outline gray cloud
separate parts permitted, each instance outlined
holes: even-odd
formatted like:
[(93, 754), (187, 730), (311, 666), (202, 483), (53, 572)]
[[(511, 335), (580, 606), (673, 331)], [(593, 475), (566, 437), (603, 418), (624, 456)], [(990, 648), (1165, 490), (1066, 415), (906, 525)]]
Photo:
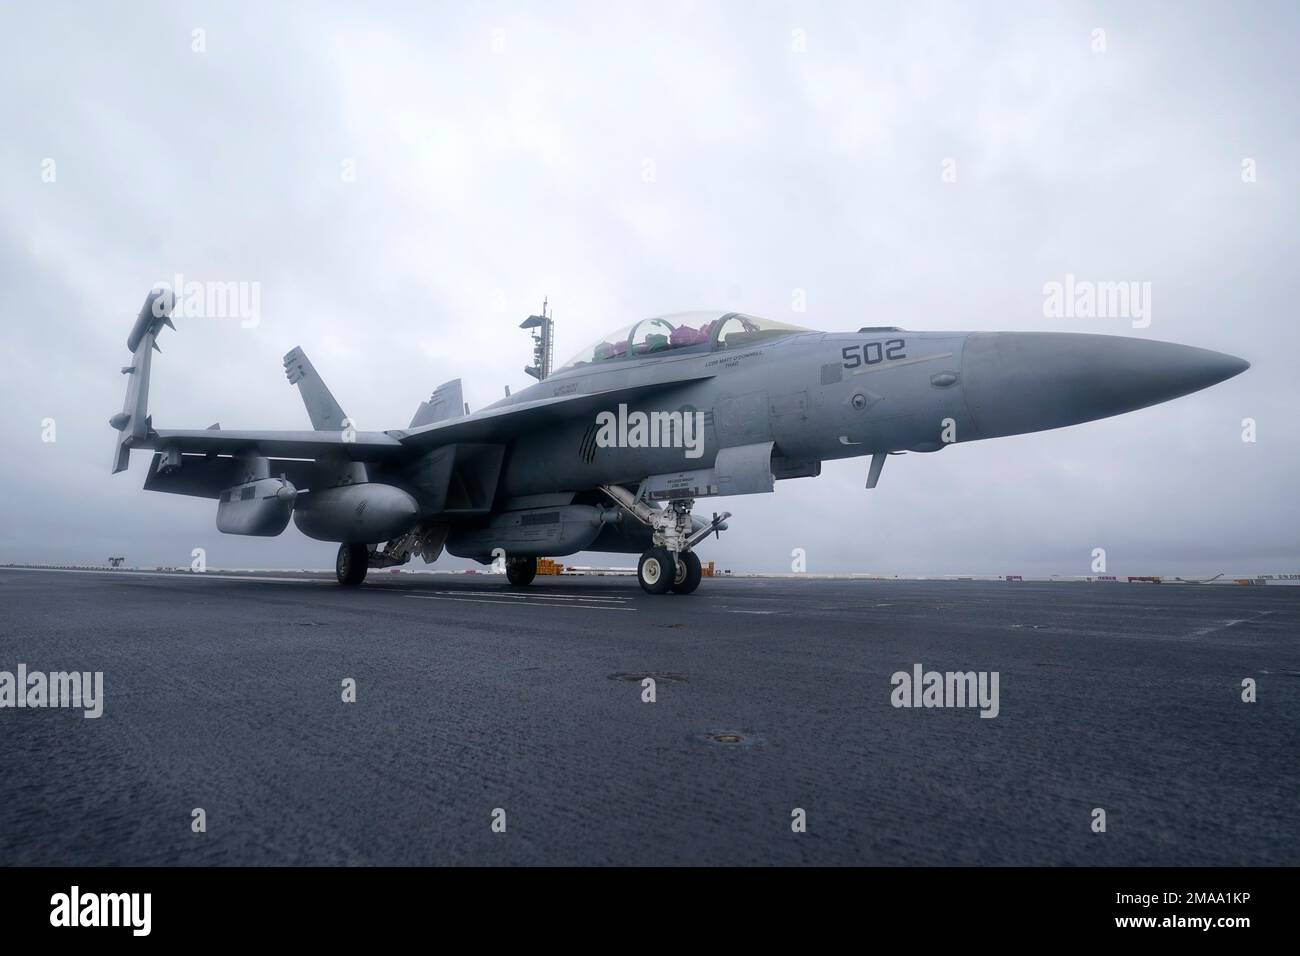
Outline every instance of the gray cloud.
[[(157, 3), (118, 8), (55, 4), (6, 9), (0, 42), (7, 88), (0, 106), (0, 288), (4, 449), (0, 560), (104, 560), (183, 565), (202, 546), (215, 566), (329, 566), (334, 549), (290, 531), (274, 543), (218, 535), (210, 504), (142, 492), (143, 454), (127, 475), (109, 476), (110, 416), (121, 407), (124, 338), (148, 286), (173, 274), (262, 283), (262, 323), (194, 319), (163, 338), (150, 404), (158, 425), (297, 428), (307, 419), (279, 369), (282, 353), (300, 343), (362, 427), (400, 427), (436, 383), (461, 375), (474, 408), (522, 386), (528, 341), (514, 326), (549, 294), (556, 309), (561, 358), (607, 329), (644, 315), (688, 308), (734, 308), (832, 331), (886, 323), (914, 329), (1058, 329), (1144, 336), (1230, 351), (1255, 363), (1245, 376), (1167, 405), (1076, 428), (891, 459), (878, 490), (864, 492), (866, 461), (833, 463), (819, 479), (781, 483), (777, 494), (701, 504), (737, 513), (730, 531), (705, 554), (734, 569), (787, 569), (792, 547), (806, 548), (809, 569), (923, 573), (1087, 573), (1092, 548), (1104, 546), (1117, 573), (1290, 569), (1298, 564), (1296, 242), (1296, 11), (1288, 5), (1112, 4), (1054, 9), (1039, 5), (683, 4), (361, 8)], [(1154, 322), (1044, 319), (1042, 285), (1065, 276), (1152, 283)], [(1244, 417), (1258, 420), (1258, 443), (1239, 440)], [(57, 443), (40, 442), (44, 418), (57, 421)], [(1242, 183), (1241, 161), (1257, 162), (1258, 182)], [(192, 29), (206, 30), (206, 53), (191, 51)], [(1093, 29), (1105, 29), (1107, 52), (1091, 52)], [(956, 160), (957, 182), (941, 181), (943, 160)], [(41, 181), (44, 159), (56, 160), (57, 182)], [(807, 313), (791, 311), (796, 289), (807, 293)]]

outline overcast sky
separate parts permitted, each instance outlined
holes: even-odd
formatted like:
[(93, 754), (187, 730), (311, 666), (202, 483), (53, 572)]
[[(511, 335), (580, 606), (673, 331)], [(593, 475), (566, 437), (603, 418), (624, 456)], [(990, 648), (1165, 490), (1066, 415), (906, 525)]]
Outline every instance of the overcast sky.
[[(162, 335), (150, 405), (157, 427), (308, 428), (305, 410), (280, 368), (283, 353), (300, 344), (361, 429), (402, 428), (435, 385), (459, 375), (474, 409), (526, 385), (529, 339), (515, 327), (549, 295), (557, 321), (557, 362), (607, 330), (642, 316), (690, 308), (736, 309), (827, 331), (894, 324), (915, 330), (1059, 330), (1131, 335), (1219, 349), (1251, 360), (1249, 373), (1173, 403), (1084, 426), (891, 458), (877, 490), (865, 492), (866, 459), (829, 464), (820, 478), (781, 482), (775, 495), (701, 501), (700, 511), (733, 510), (732, 530), (701, 553), (734, 570), (789, 570), (791, 549), (804, 548), (809, 572), (1089, 574), (1093, 548), (1106, 548), (1112, 574), (1300, 571), (1297, 205), (1300, 16), (1292, 3), (655, 3), (636, 4), (7, 3), (0, 14), (0, 391), (4, 461), (0, 477), (0, 561), (98, 562), (115, 553), (138, 565), (186, 565), (199, 546), (213, 567), (332, 567), (334, 547), (289, 530), (277, 540), (219, 535), (213, 503), (141, 490), (149, 455), (136, 453), (129, 474), (109, 475), (126, 335), (150, 285), (172, 277), (261, 283), (260, 321), (191, 320)], [(1151, 282), (1152, 321), (1044, 318), (1043, 285), (1065, 277)], [(1257, 442), (1242, 442), (1242, 419), (1256, 419)]]

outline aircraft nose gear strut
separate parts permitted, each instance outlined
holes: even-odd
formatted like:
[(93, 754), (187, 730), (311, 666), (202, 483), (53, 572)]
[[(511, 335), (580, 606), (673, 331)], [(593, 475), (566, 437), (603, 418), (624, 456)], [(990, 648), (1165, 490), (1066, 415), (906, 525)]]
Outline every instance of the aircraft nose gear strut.
[(698, 587), (702, 576), (701, 563), (692, 548), (710, 534), (725, 530), (730, 513), (714, 514), (713, 519), (697, 528), (691, 512), (695, 502), (693, 498), (678, 498), (664, 508), (656, 507), (621, 486), (607, 485), (600, 488), (627, 512), (651, 530), (652, 547), (643, 553), (638, 564), (638, 581), (647, 593), (660, 594), (670, 591), (682, 594), (692, 593)]

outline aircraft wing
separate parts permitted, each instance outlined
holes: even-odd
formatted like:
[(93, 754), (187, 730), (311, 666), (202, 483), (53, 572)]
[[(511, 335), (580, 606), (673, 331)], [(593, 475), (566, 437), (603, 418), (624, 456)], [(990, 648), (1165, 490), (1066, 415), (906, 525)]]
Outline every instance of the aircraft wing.
[(686, 375), (645, 384), (492, 406), (474, 414), (453, 417), (404, 430), (362, 432), (347, 428), (339, 430), (342, 412), (299, 349), (285, 357), (291, 380), (310, 386), (304, 396), (317, 429), (309, 431), (229, 430), (216, 427), (189, 430), (155, 429), (147, 408), (150, 361), (160, 329), (171, 326), (170, 314), (174, 301), (165, 293), (155, 290), (148, 296), (127, 342), (133, 362), (121, 371), (130, 376), (124, 409), (109, 422), (119, 433), (113, 472), (125, 470), (130, 450), (152, 450), (168, 456), (199, 455), (211, 457), (256, 454), (267, 458), (375, 463), (408, 461), (437, 447), (458, 442), (504, 442), (537, 427), (588, 414), (686, 383), (713, 377), (712, 373)]
[(366, 462), (380, 462), (403, 457), (405, 449), (400, 441), (383, 432), (285, 431), (208, 429), (198, 430), (151, 430), (144, 438), (134, 441), (130, 447), (160, 450), (175, 449), (181, 452), (221, 455), (236, 455), (248, 451), (254, 451), (266, 457), (313, 459), (327, 457)]
[(149, 429), (146, 435), (129, 443), (132, 449), (175, 450), (183, 454), (230, 455), (255, 452), (269, 458), (302, 459), (343, 459), (360, 462), (386, 462), (408, 459), (439, 446), (459, 442), (500, 442), (539, 426), (604, 409), (683, 383), (711, 377), (704, 375), (594, 392), (554, 397), (490, 408), (467, 416), (414, 429), (377, 432), (236, 430), (218, 429), (185, 430)]

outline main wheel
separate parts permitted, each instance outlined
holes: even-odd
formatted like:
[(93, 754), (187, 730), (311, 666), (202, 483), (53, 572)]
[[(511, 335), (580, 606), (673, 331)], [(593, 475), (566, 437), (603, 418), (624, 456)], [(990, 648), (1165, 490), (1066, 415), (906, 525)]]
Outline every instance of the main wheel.
[(678, 555), (676, 574), (670, 587), (673, 592), (680, 594), (689, 594), (695, 591), (701, 582), (702, 570), (700, 559), (691, 550)]
[(340, 544), (336, 562), (336, 575), (340, 585), (348, 587), (355, 587), (360, 585), (365, 578), (368, 570), (369, 550), (365, 544)]
[(663, 594), (668, 590), (676, 575), (676, 563), (671, 553), (665, 549), (656, 547), (644, 552), (640, 559), (637, 572), (639, 583), (646, 592), (652, 594)]
[(535, 557), (527, 558), (511, 558), (506, 560), (506, 574), (509, 582), (512, 586), (521, 587), (529, 585), (536, 576), (538, 563)]

